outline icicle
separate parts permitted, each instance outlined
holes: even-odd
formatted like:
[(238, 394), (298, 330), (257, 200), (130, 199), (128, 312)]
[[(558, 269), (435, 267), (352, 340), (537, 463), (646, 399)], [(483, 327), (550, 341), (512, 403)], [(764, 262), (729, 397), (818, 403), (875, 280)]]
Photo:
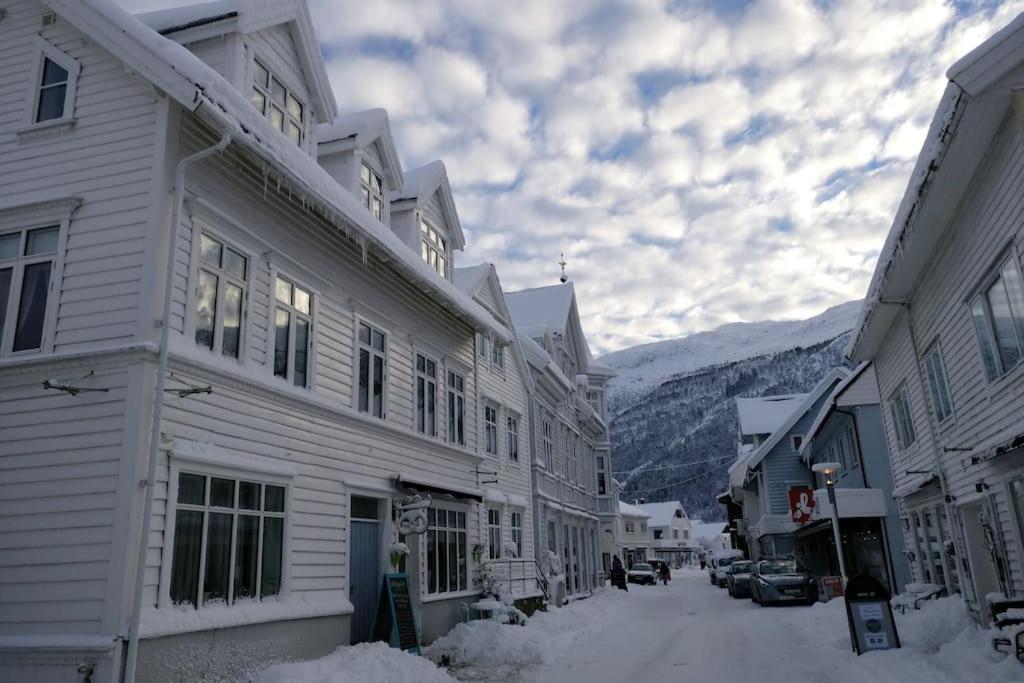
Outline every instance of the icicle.
[(367, 240), (364, 238), (360, 239), (360, 243), (362, 254), (362, 261), (364, 266), (368, 265), (368, 245)]

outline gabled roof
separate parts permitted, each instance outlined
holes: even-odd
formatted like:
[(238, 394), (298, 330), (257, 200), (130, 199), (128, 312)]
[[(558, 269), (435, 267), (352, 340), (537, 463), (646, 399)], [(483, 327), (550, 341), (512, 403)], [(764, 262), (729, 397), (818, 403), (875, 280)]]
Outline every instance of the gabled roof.
[(309, 87), (313, 106), (322, 122), (329, 121), (337, 114), (337, 105), (316, 36), (311, 16), (305, 0), (276, 0), (269, 2), (258, 0), (216, 0), (212, 2), (189, 5), (136, 15), (140, 20), (154, 30), (173, 39), (173, 34), (211, 22), (235, 17), (238, 32), (244, 35), (282, 24), (287, 25), (294, 41), (297, 53)]
[(539, 371), (548, 373), (559, 384), (567, 391), (571, 391), (574, 385), (565, 375), (544, 349), (526, 334), (517, 332), (517, 340), (527, 362)]
[(489, 263), (483, 263), (473, 266), (468, 266), (453, 269), (452, 280), (457, 287), (470, 296), (474, 296), (487, 279), (493, 269), (493, 265)]
[(535, 288), (506, 293), (506, 298), (516, 328), (532, 337), (539, 337), (549, 332), (560, 334), (565, 334), (575, 295), (573, 284), (569, 282), (561, 284)]
[(403, 185), (391, 196), (392, 204), (401, 204), (405, 202), (414, 202), (417, 208), (422, 207), (426, 200), (436, 193), (448, 228), (453, 249), (462, 249), (465, 245), (465, 238), (455, 204), (445, 166), (442, 161), (438, 160), (405, 172)]
[(652, 516), (639, 507), (626, 503), (620, 500), (619, 503), (619, 513), (623, 516), (642, 518), (648, 519)]
[(949, 80), (936, 111), (880, 255), (862, 308), (846, 351), (847, 356), (856, 360), (870, 360), (877, 351), (900, 310), (900, 304), (913, 296), (921, 275), (957, 213), (962, 197), (994, 140), (1013, 102), (1020, 78), (1009, 78), (1024, 63), (1024, 14), (1020, 16), (954, 64), (946, 73)]
[(318, 147), (321, 153), (329, 153), (337, 149), (359, 148), (364, 149), (376, 143), (392, 190), (398, 190), (405, 182), (397, 149), (392, 134), (386, 109), (378, 108), (338, 115), (332, 122), (319, 125), (317, 131)]
[(806, 462), (809, 458), (812, 447), (813, 440), (823, 427), (828, 418), (836, 408), (837, 400), (865, 371), (871, 364), (867, 362), (862, 362), (843, 380), (837, 384), (823, 404), (818, 414), (805, 436), (800, 449), (801, 458)]
[(669, 502), (644, 503), (637, 506), (642, 510), (651, 516), (650, 523), (651, 526), (669, 526), (675, 517), (676, 510), (683, 510), (683, 515), (682, 519), (686, 519), (685, 511), (681, 503), (677, 501), (671, 501)]
[(834, 384), (849, 376), (849, 372), (842, 368), (834, 368), (827, 373), (809, 393), (797, 409), (772, 434), (769, 438), (750, 454), (745, 463), (748, 470), (755, 468), (789, 432), (796, 424), (813, 406), (821, 397), (831, 390)]
[(343, 188), (307, 154), (294, 144), (251, 105), (247, 96), (237, 90), (213, 69), (180, 44), (163, 37), (110, 0), (43, 0), (47, 5), (90, 38), (185, 107), (221, 131), (232, 134), (232, 142), (267, 163), (267, 174), (283, 180), (305, 199), (310, 209), (367, 249), (379, 254), (442, 306), (478, 329), (486, 329), (503, 341), (511, 342), (510, 332), (483, 308), (434, 271), (396, 235), (372, 216), (349, 191)]
[(743, 435), (771, 434), (778, 429), (793, 412), (798, 409), (808, 394), (788, 394), (771, 396), (746, 398), (738, 397), (736, 401), (740, 432)]

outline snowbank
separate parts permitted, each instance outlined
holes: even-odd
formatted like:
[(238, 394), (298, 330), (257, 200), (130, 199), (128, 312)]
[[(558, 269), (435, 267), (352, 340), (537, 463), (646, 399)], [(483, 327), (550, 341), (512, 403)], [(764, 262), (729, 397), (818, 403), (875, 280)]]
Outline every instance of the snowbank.
[(454, 679), (425, 658), (406, 653), (379, 642), (341, 647), (326, 657), (310, 661), (275, 665), (259, 673), (250, 679), (251, 683), (453, 683)]

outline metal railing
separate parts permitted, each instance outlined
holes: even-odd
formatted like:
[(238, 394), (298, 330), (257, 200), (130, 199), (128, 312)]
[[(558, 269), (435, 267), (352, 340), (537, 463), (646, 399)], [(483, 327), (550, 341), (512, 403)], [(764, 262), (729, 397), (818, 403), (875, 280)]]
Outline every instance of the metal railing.
[[(535, 585), (539, 587), (545, 598), (548, 599), (548, 580), (536, 559), (503, 558), (489, 561), (494, 577), (502, 586), (507, 587), (509, 595), (516, 596), (516, 587), (521, 589), (520, 596), (527, 595)], [(532, 574), (528, 569), (532, 566), (536, 570)]]

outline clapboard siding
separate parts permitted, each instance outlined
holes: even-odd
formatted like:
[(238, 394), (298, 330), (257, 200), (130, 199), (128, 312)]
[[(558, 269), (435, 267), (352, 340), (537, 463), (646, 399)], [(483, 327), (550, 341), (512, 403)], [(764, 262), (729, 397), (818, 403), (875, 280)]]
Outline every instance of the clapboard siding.
[[(0, 525), (0, 635), (102, 632), (104, 613), (113, 544), (116, 501), (126, 429), (125, 418), (130, 374), (125, 364), (108, 362), (36, 366), (30, 371), (9, 367), (0, 370)], [(77, 396), (42, 389), (43, 378), (80, 376), (93, 369), (88, 386), (109, 389), (104, 393), (82, 393)]]
[[(41, 15), (48, 10), (39, 2), (22, 0), (4, 5), (7, 15), (0, 25), (0, 57), (4, 64), (4, 75), (0, 82), (0, 196), (9, 204), (17, 196), (46, 192), (52, 196), (79, 196), (84, 202), (69, 224), (63, 274), (53, 290), (58, 301), (53, 341), (54, 351), (71, 351), (100, 343), (122, 343), (134, 336), (145, 253), (156, 124), (156, 95), (153, 89), (60, 18), (53, 26), (41, 27)], [(18, 132), (27, 125), (26, 102), (32, 100), (36, 34), (41, 36), (81, 64), (74, 106), (75, 125), (71, 130), (32, 137), (19, 137)]]
[[(946, 452), (944, 448), (972, 448), (1021, 423), (1024, 403), (1024, 367), (1019, 367), (991, 385), (985, 377), (970, 309), (971, 298), (981, 281), (1008, 251), (1019, 260), (1024, 235), (1024, 146), (1011, 120), (1007, 119), (988, 151), (985, 160), (971, 182), (957, 213), (953, 216), (940, 246), (922, 275), (911, 298), (910, 315), (901, 314), (890, 330), (875, 360), (883, 402), (905, 377), (910, 387), (918, 443), (903, 453), (897, 452), (887, 401), (883, 412), (897, 485), (906, 480), (905, 470), (933, 469), (937, 458), (941, 460), (951, 494), (961, 503), (977, 498), (975, 484), (982, 480), (990, 486), (990, 495), (1016, 590), (1024, 591), (1024, 567), (1022, 563), (1022, 543), (1014, 519), (1014, 511), (1000, 483), (1022, 475), (1024, 462), (1018, 454), (971, 466), (968, 452)], [(936, 426), (931, 416), (931, 399), (919, 378), (919, 359), (936, 340), (940, 346), (956, 415)], [(913, 325), (918, 357), (911, 346), (908, 321)]]

